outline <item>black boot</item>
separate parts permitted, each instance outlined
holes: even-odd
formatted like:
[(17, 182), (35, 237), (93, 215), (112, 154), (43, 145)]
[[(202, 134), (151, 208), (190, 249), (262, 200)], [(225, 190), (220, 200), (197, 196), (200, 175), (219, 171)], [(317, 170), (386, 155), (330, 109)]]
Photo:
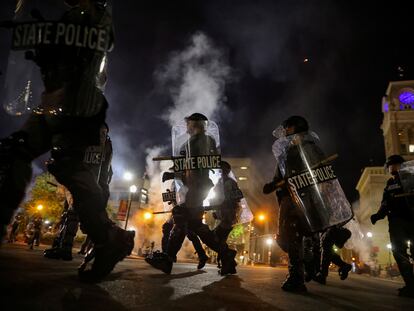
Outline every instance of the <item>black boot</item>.
[(221, 270), (219, 271), (220, 275), (224, 276), (230, 274), (235, 274), (237, 273), (236, 268), (237, 264), (235, 260), (235, 257), (237, 253), (236, 251), (231, 249), (227, 249), (223, 255), (221, 257)]
[(314, 276), (313, 280), (319, 283), (319, 284), (326, 285), (326, 276), (319, 272), (320, 273), (318, 273)]
[(348, 276), (349, 273), (352, 269), (352, 265), (348, 264), (347, 264), (343, 266), (338, 269), (338, 272), (341, 280), (345, 280)]
[(56, 248), (46, 249), (44, 252), (44, 257), (52, 259), (61, 259), (66, 261), (70, 261), (73, 260), (71, 248), (62, 248), (58, 247)]
[(118, 262), (123, 260), (127, 256), (131, 254), (134, 244), (135, 231), (127, 231), (115, 226), (110, 229), (108, 241), (103, 245), (94, 245), (94, 261), (91, 270), (82, 271), (82, 269), (78, 270), (80, 279), (87, 282), (98, 282), (110, 273)]
[(203, 268), (204, 268), (205, 265), (209, 259), (209, 257), (205, 255), (204, 256), (200, 256), (199, 258), (199, 262), (197, 268), (199, 270)]
[(145, 261), (155, 268), (162, 271), (167, 274), (171, 274), (173, 263), (173, 261), (167, 254), (157, 251), (145, 257)]
[(399, 291), (398, 296), (405, 297), (414, 298), (414, 286), (404, 286), (404, 287), (399, 289)]
[(288, 276), (286, 280), (283, 283), (281, 288), (285, 291), (290, 292), (305, 292), (308, 290), (303, 282), (303, 281), (295, 279), (295, 278)]

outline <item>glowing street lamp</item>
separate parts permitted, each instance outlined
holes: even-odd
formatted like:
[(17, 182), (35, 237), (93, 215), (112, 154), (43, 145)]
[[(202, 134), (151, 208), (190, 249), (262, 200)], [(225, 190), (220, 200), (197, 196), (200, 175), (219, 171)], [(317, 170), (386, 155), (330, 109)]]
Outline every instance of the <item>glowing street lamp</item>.
[(128, 171), (126, 171), (123, 175), (123, 179), (127, 181), (131, 181), (133, 178), (134, 177), (132, 173)]
[(266, 244), (270, 246), (273, 244), (273, 240), (270, 238), (269, 237), (266, 241)]
[(267, 217), (263, 214), (259, 214), (258, 219), (260, 221), (264, 221), (266, 218)]
[(136, 185), (131, 185), (129, 188), (130, 193), (136, 193), (138, 188), (137, 187)]
[(148, 212), (145, 212), (144, 214), (144, 218), (145, 220), (149, 220), (152, 219), (152, 213)]
[(372, 238), (373, 236), (374, 235), (370, 232), (367, 232), (367, 236), (368, 238)]
[(38, 206), (36, 207), (38, 211), (41, 211), (43, 209), (43, 205), (42, 204), (38, 204), (40, 205), (36, 205)]
[[(131, 207), (132, 199), (132, 195), (137, 192), (137, 188), (138, 189), (136, 185), (131, 185), (129, 188), (128, 205), (126, 218), (125, 225), (125, 230), (127, 229), (128, 221)], [(124, 175), (124, 179), (125, 177), (126, 172)], [(132, 179), (132, 174), (131, 177)]]

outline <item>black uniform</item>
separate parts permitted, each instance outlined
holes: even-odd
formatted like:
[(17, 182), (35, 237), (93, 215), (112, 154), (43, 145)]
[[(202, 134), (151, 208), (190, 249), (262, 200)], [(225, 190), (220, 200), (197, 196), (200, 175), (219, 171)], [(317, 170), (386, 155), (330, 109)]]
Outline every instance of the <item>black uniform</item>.
[(11, 226), (11, 228), (9, 236), (9, 240), (8, 241), (9, 243), (13, 243), (16, 239), (19, 227), (23, 219), (23, 217), (21, 214), (17, 214), (19, 215), (16, 215), (14, 220)]
[(333, 227), (329, 228), (321, 234), (321, 245), (320, 274), (318, 277), (318, 281), (323, 284), (326, 283), (326, 278), (328, 275), (331, 262), (338, 266), (339, 268), (338, 272), (342, 281), (347, 278), (349, 271), (351, 271), (352, 267), (351, 265), (343, 261), (340, 256), (332, 249), (335, 244), (340, 250), (351, 236), (351, 231), (345, 228), (338, 226)]
[[(229, 250), (227, 244), (221, 246), (217, 241), (213, 232), (209, 230), (208, 226), (202, 222), (202, 217), (204, 212), (202, 208), (204, 201), (213, 185), (212, 181), (209, 178), (209, 171), (205, 169), (200, 169), (196, 170), (191, 170), (183, 172), (183, 182), (188, 188), (185, 204), (176, 206), (173, 209), (174, 226), (171, 232), (168, 247), (167, 253), (171, 258), (175, 258), (182, 245), (187, 232), (191, 231), (201, 238), (202, 242), (206, 244), (211, 249), (219, 253), (225, 253)], [(189, 141), (182, 147), (181, 152), (184, 155), (200, 155), (217, 154), (216, 143), (212, 137), (203, 133), (199, 133), (190, 137)]]
[[(79, 218), (76, 209), (73, 205), (69, 205), (65, 200), (65, 210), (61, 218), (61, 228), (58, 236), (54, 242), (52, 249), (45, 250), (44, 256), (48, 258), (71, 260), (72, 258), (72, 250), (74, 239), (79, 227)], [(108, 136), (105, 142), (103, 145), (89, 146), (86, 150), (83, 162), (93, 173), (101, 186), (106, 203), (109, 198), (109, 185), (112, 175), (111, 161), (112, 157), (112, 143)]]
[[(222, 256), (223, 265), (221, 271), (222, 275), (231, 273), (235, 273), (236, 262), (233, 260), (237, 252), (229, 249), (227, 244), (221, 245), (217, 240), (215, 235), (206, 224), (203, 224), (202, 219), (204, 212), (202, 208), (204, 201), (213, 185), (212, 181), (209, 178), (209, 169), (197, 169), (195, 170), (187, 170), (182, 173), (182, 179), (184, 184), (188, 189), (185, 199), (185, 203), (174, 207), (172, 213), (174, 224), (170, 234), (167, 248), (166, 257), (161, 256), (147, 257), (146, 261), (156, 268), (161, 270), (166, 273), (170, 273), (172, 268), (172, 263), (178, 252), (181, 248), (186, 235), (190, 231), (196, 234), (208, 247)], [(211, 137), (202, 132), (191, 136), (187, 142), (182, 147), (180, 153), (184, 156), (209, 155), (217, 154), (216, 141)]]
[[(13, 212), (22, 200), (31, 178), (31, 161), (50, 150), (52, 159), (49, 163), (48, 168), (58, 182), (66, 187), (73, 196), (75, 209), (79, 216), (83, 231), (89, 235), (95, 244), (99, 246), (91, 272), (82, 276), (98, 279), (109, 273), (117, 262), (130, 253), (133, 247), (133, 234), (113, 225), (105, 212), (106, 196), (104, 191), (97, 181), (94, 173), (82, 162), (88, 146), (100, 144), (100, 128), (104, 121), (108, 104), (97, 82), (97, 75), (104, 56), (102, 53), (82, 48), (61, 46), (51, 47), (46, 46), (36, 50), (31, 57), (40, 68), (45, 89), (40, 106), (46, 112), (55, 104), (63, 109), (55, 114), (32, 114), (21, 130), (0, 141), (0, 192), (3, 202), (0, 212), (0, 225), (7, 225)], [(63, 22), (112, 28), (111, 17), (104, 8), (95, 4), (90, 4), (95, 6), (91, 11), (76, 7), (70, 10), (61, 18)]]
[(32, 228), (33, 232), (33, 234), (30, 240), (29, 241), (29, 245), (30, 249), (33, 249), (33, 246), (39, 246), (40, 242), (41, 230), (43, 222), (43, 220), (41, 216), (35, 216), (32, 222), (33, 226)]
[[(289, 259), (289, 275), (282, 287), (287, 290), (306, 290), (304, 283), (304, 237), (312, 235), (303, 214), (298, 207), (293, 201), (286, 183), (276, 189), (276, 193), (280, 208), (279, 213), (279, 232), (277, 236), (277, 241), (282, 250), (288, 253)], [(296, 145), (291, 144), (286, 151), (286, 158), (285, 162), (286, 176), (290, 176), (306, 170), (307, 165), (302, 158), (301, 152), (305, 150), (311, 165), (317, 163), (323, 159), (324, 155), (320, 148), (311, 140), (307, 140), (306, 136), (302, 136), (301, 149)], [(274, 191), (278, 183), (283, 180), (282, 174), (278, 168), (272, 182), (266, 185), (263, 190), (265, 194)], [(305, 245), (311, 246), (312, 242)]]
[[(219, 225), (213, 230), (219, 243), (225, 247), (228, 237), (234, 226), (237, 222), (237, 216), (240, 209), (240, 198), (236, 196), (241, 192), (236, 181), (228, 176), (222, 176), (222, 182), (224, 194), (224, 201), (217, 210), (214, 215), (216, 219), (220, 220)], [(219, 265), (221, 260), (220, 255), (218, 258)]]
[(389, 227), (389, 231), (393, 254), (399, 268), (402, 277), (407, 286), (412, 289), (414, 294), (414, 281), (413, 266), (410, 261), (410, 257), (407, 251), (408, 246), (406, 241), (411, 241), (410, 248), (411, 258), (414, 253), (414, 226), (413, 205), (408, 203), (409, 197), (395, 197), (395, 196), (404, 192), (398, 174), (395, 175), (395, 176), (389, 179), (383, 193), (383, 197), (379, 211), (375, 214), (371, 216), (373, 223), (388, 216)]
[[(208, 257), (201, 243), (199, 238), (195, 233), (191, 231), (187, 231), (187, 238), (191, 241), (200, 261), (203, 261), (208, 259)], [(168, 245), (170, 234), (173, 228), (174, 224), (173, 218), (171, 217), (163, 224), (162, 229), (163, 236), (162, 237), (162, 250), (165, 254), (166, 253), (168, 249)], [(174, 258), (174, 261), (176, 261), (176, 258)]]

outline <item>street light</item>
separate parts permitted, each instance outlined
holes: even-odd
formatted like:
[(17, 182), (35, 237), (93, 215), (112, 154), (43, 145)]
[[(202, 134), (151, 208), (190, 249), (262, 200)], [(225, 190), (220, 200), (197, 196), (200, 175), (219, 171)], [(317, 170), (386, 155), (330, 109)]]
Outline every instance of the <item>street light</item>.
[(134, 177), (132, 173), (128, 171), (126, 171), (123, 175), (123, 179), (127, 181), (131, 181), (133, 178)]
[(150, 220), (152, 217), (152, 213), (148, 212), (145, 212), (144, 215), (144, 219), (146, 220)]
[(273, 242), (274, 241), (270, 238), (268, 238), (266, 239), (266, 243), (269, 247), (268, 252), (268, 263), (270, 266), (271, 260), (271, 249)]
[(260, 214), (258, 217), (259, 222), (260, 221), (264, 221), (266, 217), (265, 216), (264, 214)]
[(38, 204), (40, 205), (37, 205), (37, 210), (40, 211), (43, 209), (43, 205), (42, 204)]
[(367, 232), (367, 236), (368, 238), (372, 238), (373, 234), (371, 232)]
[(389, 242), (386, 246), (389, 251), (389, 267), (391, 267), (392, 263), (391, 256), (392, 244), (390, 243)]
[[(135, 185), (131, 185), (129, 188), (128, 202), (127, 215), (126, 214), (125, 229), (124, 227), (125, 231), (127, 228), (129, 216), (132, 202), (132, 194), (137, 192), (137, 186)], [(125, 174), (124, 175), (125, 177)]]

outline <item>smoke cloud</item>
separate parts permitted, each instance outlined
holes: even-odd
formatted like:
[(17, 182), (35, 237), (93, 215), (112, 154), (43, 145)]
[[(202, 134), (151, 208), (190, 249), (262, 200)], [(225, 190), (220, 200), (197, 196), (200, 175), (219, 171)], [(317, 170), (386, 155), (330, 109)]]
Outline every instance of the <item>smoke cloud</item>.
[(166, 65), (156, 72), (156, 77), (161, 87), (167, 89), (173, 101), (173, 105), (163, 117), (172, 125), (182, 121), (184, 117), (195, 112), (201, 112), (209, 118), (218, 117), (219, 112), (224, 112), (224, 96), (225, 84), (230, 78), (231, 69), (225, 60), (222, 52), (204, 33), (198, 32), (192, 36), (189, 46), (180, 52), (173, 53)]

